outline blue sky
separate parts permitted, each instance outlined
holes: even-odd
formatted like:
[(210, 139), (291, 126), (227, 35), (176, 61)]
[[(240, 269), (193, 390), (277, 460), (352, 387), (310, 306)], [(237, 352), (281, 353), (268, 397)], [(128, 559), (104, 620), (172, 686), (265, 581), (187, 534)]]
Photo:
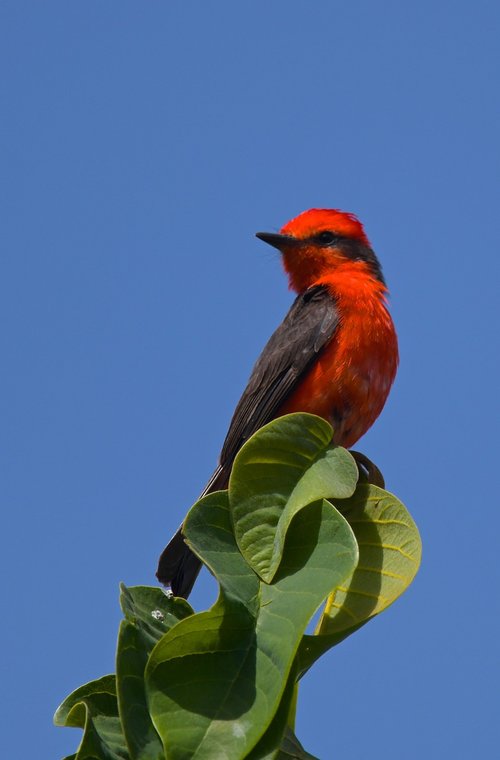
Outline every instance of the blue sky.
[[(498, 744), (498, 540), (500, 520), (496, 495), (498, 396), (499, 168), (499, 8), (496, 2), (295, 2), (44, 2), (8, 0), (0, 8), (2, 136), (1, 312), (2, 326), (1, 456), (3, 524), (3, 695), (11, 713), (3, 733), (3, 756), (55, 758), (76, 750), (79, 731), (52, 728), (52, 713), (69, 690), (111, 670), (119, 618), (118, 582), (152, 584), (158, 554), (211, 473), (233, 409), (257, 354), (292, 302), (276, 254), (253, 237), (255, 230), (275, 230), (306, 207), (339, 207), (359, 214), (384, 267), (401, 344), (401, 370), (383, 415), (357, 447), (380, 464), (389, 487), (406, 503), (420, 527), (424, 545), (423, 566), (413, 586), (396, 605), (323, 659), (305, 679), (300, 698), (298, 733), (306, 748), (324, 760), (490, 758)], [(216, 586), (205, 573), (191, 598), (197, 610), (212, 602)]]

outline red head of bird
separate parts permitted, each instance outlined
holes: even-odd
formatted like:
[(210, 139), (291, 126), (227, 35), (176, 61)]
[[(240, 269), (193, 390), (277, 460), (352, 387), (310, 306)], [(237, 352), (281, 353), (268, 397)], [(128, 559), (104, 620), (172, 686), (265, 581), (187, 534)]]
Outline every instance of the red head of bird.
[(311, 209), (302, 213), (285, 224), (281, 229), (279, 234), (269, 233), (256, 233), (259, 238), (279, 249), (283, 256), (284, 267), (289, 277), (290, 287), (297, 292), (302, 292), (336, 271), (348, 273), (357, 270), (370, 275), (385, 286), (380, 264), (370, 245), (362, 224), (355, 215), (335, 209)]

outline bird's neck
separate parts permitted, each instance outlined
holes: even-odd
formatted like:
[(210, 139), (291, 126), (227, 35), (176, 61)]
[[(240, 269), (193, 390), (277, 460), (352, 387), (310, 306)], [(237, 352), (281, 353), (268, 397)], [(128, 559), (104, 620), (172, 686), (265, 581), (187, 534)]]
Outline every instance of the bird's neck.
[(355, 308), (371, 307), (378, 305), (386, 309), (388, 291), (386, 286), (373, 273), (368, 264), (360, 261), (346, 261), (333, 269), (324, 273), (310, 285), (321, 285), (327, 288), (334, 299), (340, 302), (346, 307), (351, 306)]

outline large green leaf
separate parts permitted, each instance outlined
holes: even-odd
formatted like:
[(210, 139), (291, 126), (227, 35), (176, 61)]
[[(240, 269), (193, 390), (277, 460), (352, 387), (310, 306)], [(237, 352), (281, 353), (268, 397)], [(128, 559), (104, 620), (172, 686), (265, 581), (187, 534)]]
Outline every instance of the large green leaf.
[(116, 695), (116, 681), (114, 675), (108, 675), (84, 685), (76, 690), (65, 699), (56, 712), (54, 719), (55, 725), (78, 727), (85, 730), (78, 750), (76, 754), (76, 760), (130, 760), (124, 737), (121, 728)]
[(231, 525), (227, 493), (219, 492), (205, 497), (193, 507), (185, 523), (185, 532), (189, 543), (217, 577), (221, 586), (219, 598), (211, 610), (186, 618), (165, 635), (152, 651), (146, 670), (146, 684), (151, 715), (169, 760), (196, 758), (203, 760), (237, 760), (247, 755), (269, 727), (279, 707), (301, 637), (310, 619), (323, 599), (351, 573), (357, 561), (357, 545), (348, 523), (328, 502), (320, 500), (301, 510), (290, 525), (281, 563), (273, 585), (262, 584), (238, 551)]
[(314, 501), (324, 498), (346, 498), (354, 493), (358, 476), (358, 470), (352, 456), (343, 448), (331, 446), (333, 430), (324, 419), (310, 414), (292, 414), (277, 419), (260, 429), (240, 450), (233, 465), (229, 487), (229, 495), (235, 536), (240, 550), (248, 563), (263, 580), (269, 583), (273, 578), (279, 566), (286, 534), (291, 521), (298, 511)]
[(120, 602), (126, 618), (120, 625), (117, 650), (117, 691), (119, 711), (128, 748), (132, 760), (160, 760), (164, 757), (162, 743), (151, 721), (147, 703), (144, 682), (144, 670), (150, 652), (159, 639), (175, 624), (194, 612), (184, 599), (168, 598), (163, 591), (158, 588), (140, 586), (128, 588), (122, 584)]
[(417, 527), (404, 505), (391, 493), (368, 483), (360, 483), (352, 497), (344, 500), (336, 500), (336, 505), (353, 528), (359, 547), (359, 562), (351, 577), (339, 586), (329, 597), (314, 636), (305, 636), (300, 648), (300, 671), (304, 671), (325, 651), (345, 638), (374, 616), (380, 613), (396, 600), (411, 584), (419, 568), (421, 557), (421, 540)]

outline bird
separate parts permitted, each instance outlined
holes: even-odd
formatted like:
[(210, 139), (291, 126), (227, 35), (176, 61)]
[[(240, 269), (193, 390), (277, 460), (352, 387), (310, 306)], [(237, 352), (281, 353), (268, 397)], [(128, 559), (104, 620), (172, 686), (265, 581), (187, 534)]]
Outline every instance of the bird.
[[(396, 375), (399, 360), (397, 335), (388, 308), (388, 291), (380, 263), (371, 246), (362, 224), (354, 214), (336, 209), (312, 208), (291, 219), (278, 232), (258, 232), (255, 237), (279, 250), (290, 288), (297, 295), (283, 321), (271, 336), (254, 366), (247, 385), (235, 409), (221, 452), (218, 465), (201, 495), (227, 488), (233, 462), (242, 445), (261, 427), (276, 418), (294, 412), (305, 412), (317, 415), (332, 423), (334, 444), (349, 448), (369, 429), (382, 411)], [(176, 596), (188, 598), (202, 564), (183, 540), (182, 525), (162, 553), (158, 564), (157, 577)]]

